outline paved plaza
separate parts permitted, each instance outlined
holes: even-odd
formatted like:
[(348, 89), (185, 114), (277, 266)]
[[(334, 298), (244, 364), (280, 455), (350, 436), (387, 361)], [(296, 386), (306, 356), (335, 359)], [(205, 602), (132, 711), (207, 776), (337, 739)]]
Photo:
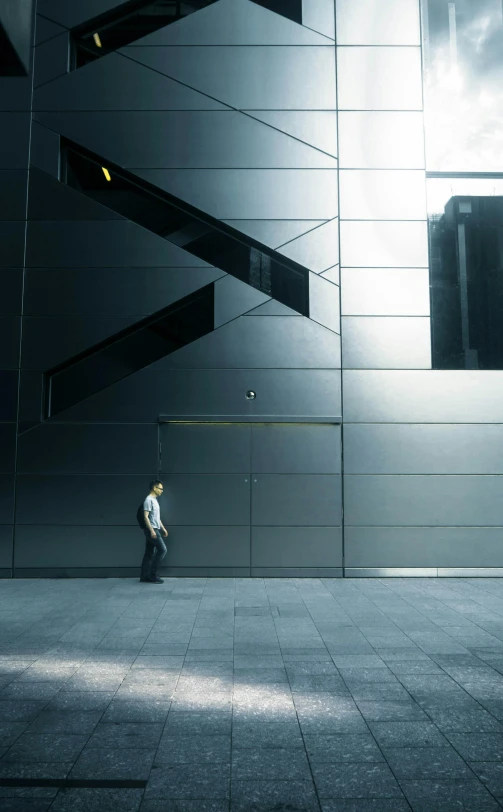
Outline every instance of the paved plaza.
[(192, 579), (170, 578), (162, 585), (141, 584), (133, 579), (85, 580), (0, 580), (0, 808), (5, 812), (301, 812), (434, 812), (499, 810), (503, 807), (503, 579)]

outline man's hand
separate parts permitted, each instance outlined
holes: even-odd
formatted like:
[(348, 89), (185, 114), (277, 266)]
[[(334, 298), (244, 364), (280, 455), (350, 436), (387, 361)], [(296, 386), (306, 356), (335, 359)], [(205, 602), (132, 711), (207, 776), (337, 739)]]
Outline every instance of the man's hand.
[(162, 529), (162, 531), (164, 536), (166, 537), (168, 536), (168, 532), (164, 526)]

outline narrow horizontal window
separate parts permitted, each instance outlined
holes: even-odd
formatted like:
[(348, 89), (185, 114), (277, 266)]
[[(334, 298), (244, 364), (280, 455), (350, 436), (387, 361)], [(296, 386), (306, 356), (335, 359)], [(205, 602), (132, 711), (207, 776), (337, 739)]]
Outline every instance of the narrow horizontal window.
[(46, 373), (44, 379), (44, 417), (48, 418), (155, 362), (214, 330), (214, 284), (211, 283), (162, 310), (83, 352)]
[[(72, 50), (71, 69), (77, 69), (109, 53), (131, 43), (208, 6), (214, 4), (215, 0), (148, 0), (133, 0), (114, 9), (109, 13), (96, 18), (75, 29), (72, 33)], [(299, 23), (302, 23), (302, 0), (251, 0), (257, 4)]]
[(279, 255), (206, 214), (196, 210), (174, 197), (142, 181), (126, 171), (118, 168), (67, 141), (63, 143), (61, 175), (62, 181), (123, 216), (182, 248), (189, 253), (249, 284), (303, 315), (309, 316), (308, 271), (294, 262)]

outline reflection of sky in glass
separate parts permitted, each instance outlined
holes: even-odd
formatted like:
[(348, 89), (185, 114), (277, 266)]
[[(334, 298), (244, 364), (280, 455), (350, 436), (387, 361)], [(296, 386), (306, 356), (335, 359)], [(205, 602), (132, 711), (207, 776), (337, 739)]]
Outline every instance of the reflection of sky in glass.
[(431, 171), (503, 171), (503, 0), (422, 0), (423, 8), (425, 83), (425, 113), (427, 169)]
[(487, 179), (455, 178), (439, 179), (436, 178), (432, 179), (428, 179), (426, 186), (428, 215), (439, 214), (443, 214), (447, 202), (454, 196), (503, 196), (503, 179), (495, 178)]

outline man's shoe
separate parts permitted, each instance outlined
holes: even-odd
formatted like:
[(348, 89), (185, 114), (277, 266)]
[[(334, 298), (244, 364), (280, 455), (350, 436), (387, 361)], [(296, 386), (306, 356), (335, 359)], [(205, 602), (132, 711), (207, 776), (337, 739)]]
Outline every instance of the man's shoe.
[(157, 576), (154, 577), (150, 579), (151, 583), (160, 584), (164, 583), (164, 580), (160, 578)]

